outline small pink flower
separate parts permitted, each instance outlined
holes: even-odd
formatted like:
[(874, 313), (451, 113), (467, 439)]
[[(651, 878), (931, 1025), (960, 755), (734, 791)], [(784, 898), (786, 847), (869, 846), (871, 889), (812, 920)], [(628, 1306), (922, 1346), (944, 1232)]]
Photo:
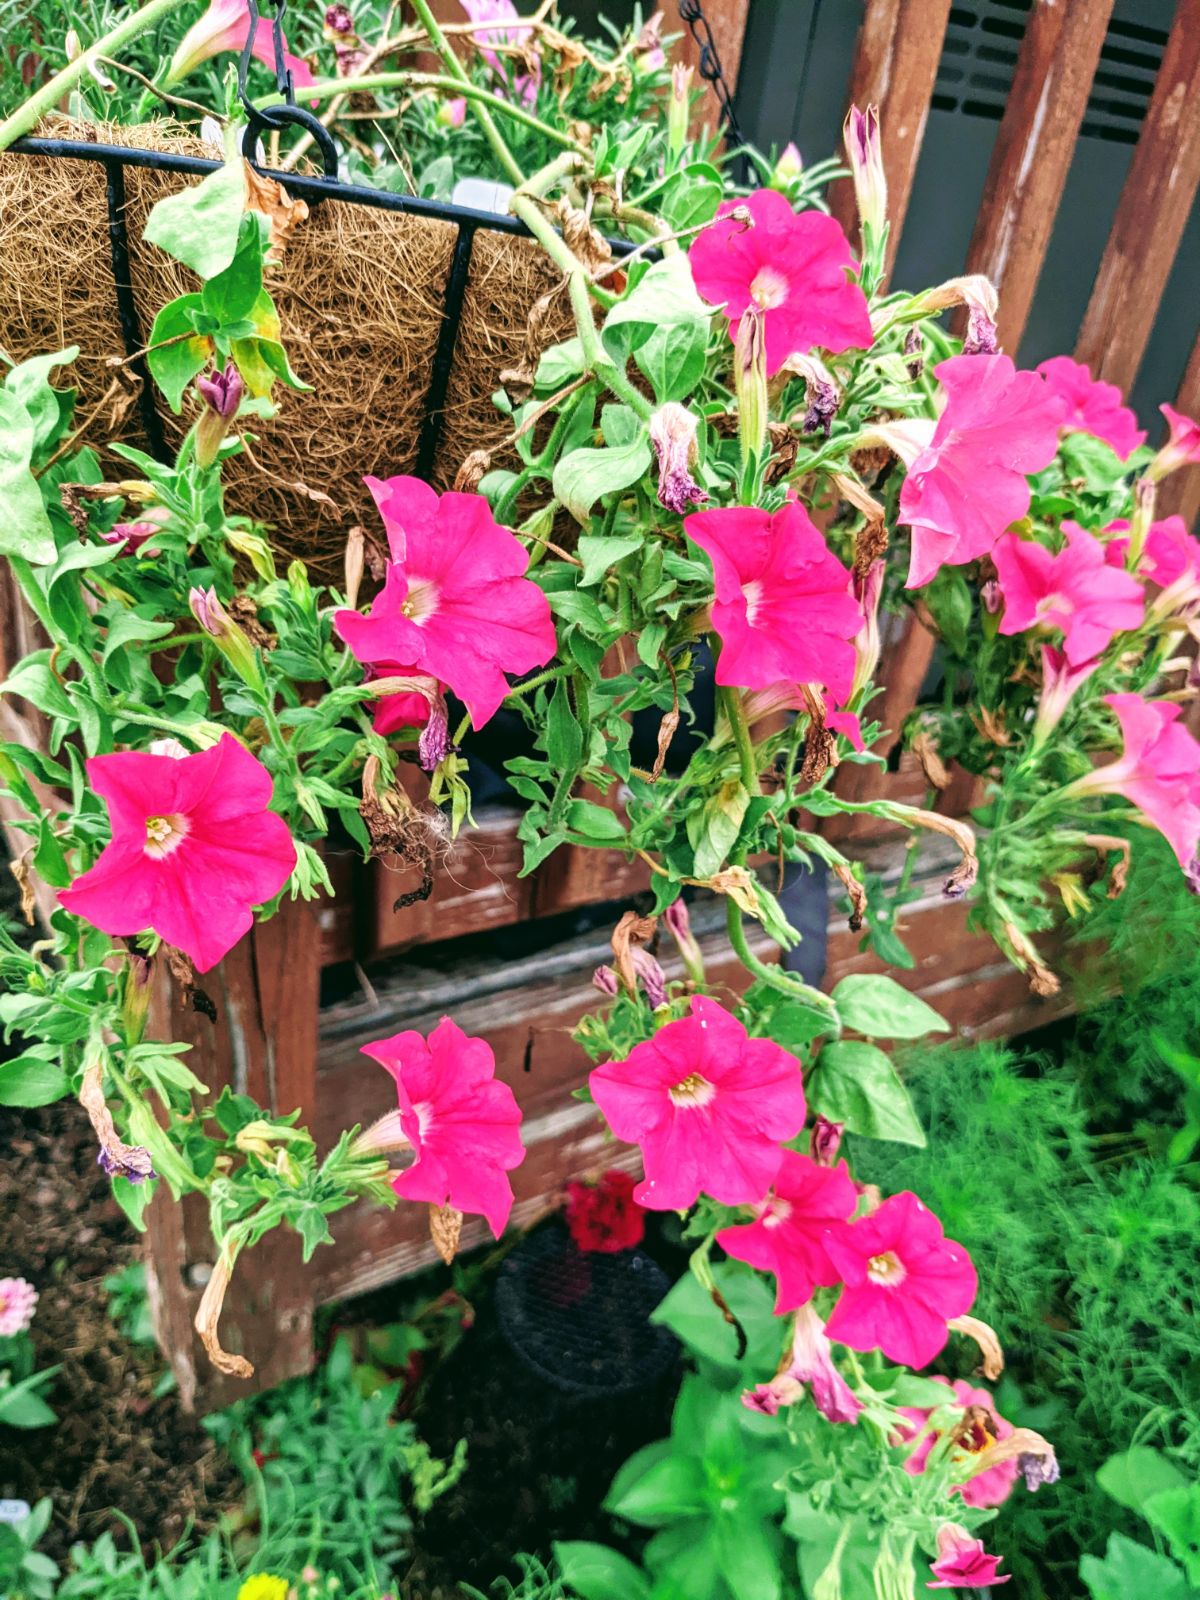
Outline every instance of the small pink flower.
[(829, 1422), (854, 1424), (863, 1406), (833, 1363), (831, 1343), (827, 1328), (810, 1303), (801, 1307), (794, 1318), (791, 1360), (786, 1375), (795, 1381), (809, 1385), (814, 1403)]
[(26, 1331), (32, 1322), (39, 1294), (28, 1281), (22, 1278), (7, 1277), (0, 1280), (0, 1337), (12, 1337)]
[(525, 576), (528, 555), (514, 535), (494, 522), (483, 496), (451, 492), (440, 495), (416, 477), (398, 476), (388, 480), (366, 479), (386, 525), (390, 552), (383, 590), (377, 595), (367, 616), (349, 609), (336, 612), (335, 629), (361, 663), (375, 669), (401, 662), (446, 684), (465, 704), (477, 729), (489, 720), (509, 692), (505, 673), (522, 674), (551, 660), (557, 646), (547, 596)]
[[(952, 1493), (960, 1494), (965, 1504), (975, 1508), (997, 1507), (1007, 1499), (1020, 1472), (1017, 1459), (1002, 1461), (952, 1489)], [(936, 1375), (933, 1381), (945, 1385), (952, 1393), (947, 1395), (946, 1405), (952, 1401), (962, 1408), (977, 1407), (987, 1411), (995, 1425), (994, 1441), (1004, 1440), (1014, 1432), (1013, 1426), (997, 1414), (989, 1391), (974, 1387), (963, 1380), (950, 1380)], [(929, 1455), (939, 1435), (931, 1430), (925, 1432), (918, 1445), (903, 1461), (904, 1470), (912, 1476), (924, 1473)], [(902, 1430), (902, 1438), (915, 1438), (925, 1427), (935, 1408), (900, 1407), (910, 1425)]]
[[(905, 457), (908, 471), (900, 493), (899, 519), (911, 527), (912, 547), (907, 585), (912, 589), (930, 582), (942, 565), (961, 565), (988, 553), (1004, 530), (1027, 513), (1031, 496), (1027, 474), (1043, 469), (1054, 457), (1065, 402), (1051, 393), (1038, 373), (1017, 370), (1009, 357), (1000, 354), (951, 357), (934, 370), (946, 393), (946, 405), (925, 448), (908, 448), (897, 424), (887, 434)], [(910, 423), (909, 438), (919, 446), (921, 434)]]
[(1167, 444), (1161, 447), (1146, 469), (1145, 477), (1157, 481), (1174, 471), (1186, 466), (1200, 464), (1200, 423), (1177, 411), (1167, 403), (1159, 407), (1169, 426), (1169, 436)]
[(521, 1114), (510, 1086), (495, 1079), (495, 1056), (486, 1041), (467, 1036), (452, 1020), (445, 1016), (427, 1039), (415, 1031), (405, 1031), (362, 1048), (364, 1053), (383, 1065), (395, 1081), (399, 1101), (401, 1130), (416, 1155), (413, 1164), (392, 1179), (392, 1187), (399, 1197), (484, 1216), (497, 1239), (505, 1228), (514, 1199), (507, 1173), (521, 1164), (525, 1153), (520, 1134)]
[[(243, 50), (249, 33), (249, 12), (243, 0), (211, 0), (208, 8), (181, 40), (168, 70), (168, 81), (175, 84), (217, 54)], [(252, 55), (274, 71), (275, 63), (272, 20), (265, 16), (258, 19)], [(307, 62), (285, 51), (285, 64), (292, 74), (294, 88), (302, 88), (313, 84), (315, 80)]]
[(1072, 669), (1062, 651), (1045, 644), (1042, 649), (1043, 685), (1035, 722), (1035, 738), (1039, 743), (1060, 721), (1076, 691), (1099, 667), (1100, 662), (1094, 659)]
[(802, 1385), (784, 1373), (767, 1383), (760, 1383), (742, 1392), (740, 1397), (742, 1405), (747, 1409), (766, 1416), (775, 1416), (783, 1408), (803, 1398), (804, 1390)]
[(589, 1075), (593, 1098), (617, 1138), (641, 1146), (645, 1175), (634, 1196), (645, 1208), (684, 1210), (704, 1192), (727, 1205), (753, 1204), (766, 1194), (781, 1165), (783, 1141), (795, 1137), (804, 1123), (805, 1107), (800, 1065), (795, 1057), (768, 1039), (750, 1039), (740, 1022), (715, 1001), (699, 996), (692, 999), (690, 1015), (661, 1027), (652, 1038), (637, 1045), (624, 1060), (604, 1063)]
[(873, 337), (866, 297), (850, 276), (855, 263), (847, 239), (835, 219), (814, 210), (796, 214), (783, 194), (769, 188), (719, 206), (716, 221), (698, 235), (688, 252), (693, 278), (700, 296), (723, 310), (735, 340), (741, 319), (752, 306), (763, 312), (767, 374), (774, 375), (792, 353), (807, 353), (816, 346), (837, 354), (849, 348), (869, 349)]
[(89, 781), (108, 806), (112, 838), (93, 867), (58, 894), (64, 907), (112, 935), (127, 936), (150, 930), (186, 953), (202, 973), (217, 963), (253, 925), (252, 907), (270, 900), (286, 883), (296, 863), (296, 850), (285, 821), (269, 809), (273, 782), (265, 767), (228, 732), (211, 749), (178, 758), (168, 754), (134, 752), (100, 755), (86, 762)]
[(815, 1119), (811, 1137), (811, 1150), (813, 1159), (819, 1166), (832, 1168), (836, 1162), (845, 1128), (845, 1123), (829, 1120), (819, 1113)]
[(835, 1285), (841, 1277), (826, 1248), (829, 1236), (843, 1229), (857, 1206), (857, 1193), (844, 1162), (835, 1168), (822, 1167), (808, 1157), (786, 1150), (769, 1196), (755, 1205), (756, 1221), (721, 1229), (716, 1236), (718, 1244), (731, 1256), (777, 1277), (776, 1314), (793, 1310), (810, 1300), (817, 1287)]
[(999, 632), (1009, 636), (1039, 627), (1062, 630), (1064, 656), (1073, 668), (1100, 655), (1116, 633), (1135, 630), (1144, 618), (1144, 594), (1136, 579), (1107, 562), (1105, 544), (1069, 519), (1061, 524), (1067, 546), (1054, 555), (1044, 545), (1014, 533), (1003, 534), (992, 551), (1004, 600), (1004, 613)]
[(1119, 759), (1074, 781), (1065, 792), (1075, 796), (1118, 794), (1132, 802), (1169, 841), (1185, 871), (1195, 862), (1200, 841), (1200, 744), (1179, 722), (1183, 707), (1176, 703), (1144, 699), (1135, 693), (1105, 695), (1105, 702), (1113, 709), (1122, 730), (1124, 749)]
[(170, 520), (171, 513), (166, 507), (150, 507), (134, 520), (119, 522), (101, 536), (104, 542), (115, 545), (124, 542), (124, 546), (117, 554), (120, 558), (139, 553), (149, 540), (162, 533), (164, 525)]
[[(1164, 591), (1152, 604), (1151, 613), (1172, 612), (1200, 597), (1200, 543), (1189, 533), (1182, 517), (1174, 514), (1150, 525), (1138, 564), (1138, 575), (1151, 581)], [(1121, 520), (1110, 524), (1102, 531), (1106, 534), (1116, 532), (1118, 537), (1109, 539), (1105, 547), (1106, 559), (1112, 566), (1126, 566), (1130, 540), (1128, 536), (1129, 522)]]
[(718, 684), (760, 691), (780, 683), (821, 682), (839, 702), (848, 697), (854, 678), (856, 655), (852, 641), (862, 626), (862, 611), (850, 591), (850, 573), (832, 553), (802, 507), (790, 500), (774, 514), (755, 507), (730, 507), (691, 514), (683, 523), (688, 536), (712, 559), (715, 585), (711, 624), (723, 643), (715, 674)]
[(522, 21), (512, 0), (460, 0), (464, 10), (473, 24), (496, 22), (505, 26), (482, 30), (472, 36), (483, 58), (499, 76), (511, 82), (518, 98), (527, 106), (536, 99), (540, 77), (540, 68), (535, 64), (532, 74), (513, 77), (509, 61), (496, 53), (496, 47), (520, 45), (529, 32), (529, 24)]
[(436, 115), (436, 121), (441, 126), (451, 128), (459, 128), (465, 123), (467, 108), (466, 98), (461, 97), (443, 102), (440, 106)]
[(977, 1290), (977, 1277), (969, 1256), (959, 1243), (945, 1238), (940, 1222), (913, 1193), (905, 1191), (887, 1199), (876, 1210), (826, 1239), (826, 1248), (846, 1285), (828, 1324), (829, 1338), (861, 1351), (879, 1349), (892, 1361), (917, 1368), (927, 1365), (946, 1345), (948, 1321), (969, 1311)]
[(1135, 413), (1124, 404), (1122, 392), (1117, 386), (1093, 379), (1088, 367), (1064, 355), (1042, 361), (1036, 369), (1044, 378), (1050, 391), (1065, 402), (1067, 410), (1061, 425), (1061, 432), (1085, 432), (1107, 443), (1123, 461), (1146, 440), (1145, 431), (1138, 428)]
[(968, 1531), (960, 1525), (951, 1523), (939, 1528), (937, 1536), (938, 1555), (931, 1568), (936, 1580), (925, 1586), (932, 1589), (984, 1589), (1011, 1581), (1011, 1574), (998, 1576), (998, 1568), (1002, 1558), (987, 1554), (983, 1541), (972, 1539)]

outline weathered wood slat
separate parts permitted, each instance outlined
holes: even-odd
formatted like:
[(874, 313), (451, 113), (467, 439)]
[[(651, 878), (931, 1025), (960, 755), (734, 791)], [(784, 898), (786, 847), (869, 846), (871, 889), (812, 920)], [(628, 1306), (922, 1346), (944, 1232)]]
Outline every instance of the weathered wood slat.
[[(848, 105), (878, 105), (891, 225), (887, 261), (890, 272), (902, 230), (918, 161), (952, 0), (866, 0), (850, 82)], [(853, 187), (848, 179), (833, 185), (829, 193), (832, 212), (851, 236), (857, 226)]]
[(1026, 324), (1063, 192), (1114, 0), (1036, 0), (1029, 18), (988, 173), (978, 219), (968, 252), (967, 270), (988, 276), (1000, 293), (998, 332), (1001, 347), (1015, 354)]
[(1178, 0), (1171, 31), (1078, 339), (1076, 356), (1090, 366), (1095, 376), (1128, 390), (1136, 378), (1200, 180), (1200, 0)]

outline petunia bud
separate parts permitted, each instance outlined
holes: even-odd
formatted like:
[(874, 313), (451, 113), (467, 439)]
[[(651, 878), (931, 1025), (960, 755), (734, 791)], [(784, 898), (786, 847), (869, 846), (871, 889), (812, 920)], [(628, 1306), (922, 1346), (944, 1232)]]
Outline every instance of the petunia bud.
[(459, 128), (465, 123), (467, 107), (466, 98), (460, 97), (442, 102), (438, 109), (435, 119), (438, 126), (449, 128)]
[(189, 592), (189, 606), (198, 624), (213, 640), (217, 648), (247, 685), (261, 692), (264, 686), (262, 676), (253, 645), (245, 632), (234, 620), (222, 604), (213, 588), (206, 590), (195, 587)]
[(616, 973), (610, 965), (601, 965), (595, 969), (592, 979), (593, 986), (602, 994), (609, 998), (615, 998), (619, 989), (619, 985)]
[(686, 515), (693, 505), (707, 500), (708, 495), (692, 478), (690, 470), (696, 459), (698, 420), (686, 407), (676, 402), (666, 402), (650, 419), (649, 429), (659, 466), (658, 499), (664, 507), (678, 515)]
[(352, 14), (348, 4), (332, 4), (325, 11), (324, 26), (327, 37), (344, 38), (355, 35), (355, 29)]
[(101, 536), (104, 542), (115, 545), (123, 542), (124, 547), (118, 554), (123, 557), (137, 553), (152, 538), (163, 531), (163, 527), (170, 519), (171, 513), (166, 507), (151, 507), (135, 520), (119, 522)]
[(772, 173), (770, 187), (786, 192), (790, 187), (803, 173), (803, 162), (800, 151), (794, 142), (789, 142), (779, 156)]
[(666, 977), (659, 962), (643, 948), (634, 947), (631, 953), (634, 970), (652, 1009), (656, 1009), (667, 1002)]
[(365, 531), (361, 526), (355, 525), (348, 532), (344, 557), (344, 589), (347, 606), (351, 609), (357, 609), (358, 597), (365, 566)]
[(677, 156), (687, 143), (690, 114), (690, 94), (693, 77), (693, 67), (677, 64), (672, 67), (671, 94), (667, 115), (668, 152), (670, 156)]
[(735, 343), (734, 384), (738, 407), (738, 421), (743, 463), (762, 452), (766, 441), (769, 410), (766, 363), (764, 313), (752, 305), (741, 316)]
[(818, 1113), (815, 1120), (811, 1138), (811, 1157), (818, 1166), (832, 1168), (836, 1162), (845, 1127), (845, 1123), (832, 1121)]
[(877, 240), (881, 239), (887, 224), (887, 192), (880, 136), (878, 107), (869, 105), (864, 112), (852, 105), (844, 125), (844, 141), (852, 176), (865, 245), (869, 235)]
[(131, 951), (122, 994), (121, 1021), (126, 1041), (131, 1044), (139, 1042), (143, 1033), (151, 999), (153, 973), (154, 969), (152, 960), (140, 952)]
[(689, 916), (686, 904), (682, 898), (677, 898), (663, 913), (664, 921), (678, 948), (689, 977), (695, 983), (702, 986), (705, 981), (705, 973), (701, 949), (691, 929)]
[(197, 464), (203, 468), (211, 467), (218, 458), (220, 447), (237, 413), (245, 393), (245, 385), (235, 365), (231, 361), (223, 370), (197, 378), (195, 387), (205, 402), (205, 408), (197, 425), (195, 435), (195, 452)]

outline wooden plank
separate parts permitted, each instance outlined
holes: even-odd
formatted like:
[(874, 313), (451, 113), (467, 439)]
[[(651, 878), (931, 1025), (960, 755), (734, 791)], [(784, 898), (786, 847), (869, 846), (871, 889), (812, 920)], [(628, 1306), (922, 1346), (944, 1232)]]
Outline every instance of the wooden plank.
[(1200, 0), (1178, 0), (1172, 28), (1078, 339), (1076, 357), (1090, 366), (1095, 376), (1129, 391), (1137, 375), (1200, 180)]
[[(1190, 528), (1200, 521), (1200, 463), (1178, 470), (1165, 480), (1159, 487), (1157, 510), (1159, 517), (1179, 513)], [(1190, 417), (1200, 419), (1200, 333), (1198, 333), (1174, 404), (1177, 410)], [(1151, 442), (1159, 442), (1159, 435), (1154, 434)]]
[(987, 276), (999, 292), (998, 336), (1001, 347), (1015, 353), (1024, 330), (1058, 211), (1114, 0), (1038, 0), (1030, 12), (1003, 118), (990, 163), (979, 215), (968, 252), (967, 271)]
[[(887, 256), (888, 272), (894, 263), (917, 166), (952, 0), (866, 0), (850, 82), (848, 106), (878, 105), (891, 227)], [(829, 192), (831, 210), (851, 237), (857, 232), (857, 216), (852, 182), (847, 178), (833, 185)]]
[[(255, 928), (200, 984), (218, 1007), (216, 1024), (182, 1004), (178, 989), (160, 961), (150, 1020), (151, 1036), (192, 1044), (189, 1064), (215, 1096), (225, 1086), (253, 1095), (271, 1115), (301, 1109), (304, 1121), (312, 1118), (315, 1098), (320, 934), (312, 906), (288, 903), (274, 919)], [(299, 1240), (278, 1230), (262, 1241), (244, 1270), (235, 1273), (219, 1326), (223, 1348), (247, 1356), (257, 1369), (250, 1381), (222, 1377), (213, 1369), (195, 1336), (191, 1323), (215, 1258), (203, 1197), (195, 1195), (176, 1205), (163, 1184), (148, 1211), (148, 1256), (158, 1339), (176, 1375), (185, 1406), (208, 1410), (270, 1387), (311, 1367), (313, 1302), (309, 1275), (301, 1269)]]

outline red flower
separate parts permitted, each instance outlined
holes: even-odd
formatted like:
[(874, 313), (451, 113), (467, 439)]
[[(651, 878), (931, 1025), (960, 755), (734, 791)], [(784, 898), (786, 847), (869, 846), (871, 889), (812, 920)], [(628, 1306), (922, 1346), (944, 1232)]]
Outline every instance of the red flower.
[(635, 1181), (630, 1174), (616, 1169), (605, 1172), (596, 1183), (570, 1181), (566, 1188), (566, 1218), (571, 1237), (579, 1250), (586, 1252), (615, 1253), (633, 1248), (641, 1242), (645, 1230), (644, 1215), (634, 1198)]
[(862, 611), (850, 591), (850, 573), (832, 553), (802, 507), (791, 500), (774, 513), (752, 507), (730, 507), (694, 513), (683, 522), (687, 534), (712, 559), (715, 587), (711, 624), (723, 643), (715, 674), (719, 684), (759, 691), (780, 683), (821, 682), (840, 703), (853, 685), (856, 657), (853, 640), (863, 624)]
[(757, 1214), (755, 1222), (725, 1228), (716, 1234), (717, 1242), (729, 1255), (775, 1275), (777, 1281), (776, 1314), (781, 1314), (806, 1304), (817, 1287), (839, 1283), (840, 1273), (830, 1258), (826, 1243), (830, 1235), (844, 1228), (857, 1203), (857, 1192), (844, 1162), (835, 1168), (824, 1167), (805, 1156), (786, 1150), (769, 1196), (754, 1208)]
[(366, 616), (349, 609), (335, 615), (335, 628), (361, 664), (380, 669), (408, 663), (406, 675), (430, 675), (445, 683), (465, 704), (477, 729), (495, 713), (508, 691), (505, 673), (522, 674), (551, 660), (557, 645), (547, 597), (525, 576), (528, 555), (513, 534), (495, 523), (483, 496), (450, 492), (440, 496), (418, 478), (399, 476), (385, 481), (366, 479), (385, 522), (391, 556), (383, 588)]
[[(393, 1190), (403, 1198), (484, 1216), (498, 1239), (506, 1224), (514, 1198), (507, 1172), (520, 1165), (525, 1153), (519, 1130), (522, 1116), (510, 1086), (495, 1079), (495, 1056), (486, 1041), (467, 1036), (452, 1020), (445, 1016), (427, 1039), (412, 1029), (363, 1047), (363, 1053), (382, 1064), (394, 1079), (398, 1095), (400, 1130), (414, 1152), (415, 1162), (392, 1179)], [(359, 1148), (386, 1148), (382, 1122), (359, 1139)]]
[(1041, 362), (1036, 369), (1045, 379), (1049, 389), (1066, 403), (1067, 411), (1060, 428), (1064, 432), (1083, 431), (1106, 442), (1123, 461), (1146, 440), (1145, 431), (1138, 428), (1135, 413), (1124, 404), (1122, 392), (1117, 386), (1093, 379), (1088, 367), (1064, 355)]
[(58, 895), (63, 906), (111, 935), (127, 936), (150, 930), (186, 953), (202, 973), (217, 963), (253, 925), (252, 907), (271, 899), (286, 883), (296, 863), (296, 849), (284, 820), (269, 810), (273, 782), (264, 766), (228, 732), (211, 748), (195, 755), (136, 752), (102, 755), (87, 761), (88, 778), (108, 808), (113, 837), (93, 867)]
[(878, 1348), (892, 1361), (919, 1369), (930, 1361), (945, 1347), (948, 1321), (969, 1311), (977, 1290), (976, 1272), (966, 1251), (960, 1244), (945, 1238), (939, 1221), (912, 1192), (902, 1192), (884, 1201), (877, 1210), (827, 1238), (826, 1247), (846, 1286), (827, 1325), (830, 1339), (863, 1351)]
[(637, 1044), (626, 1059), (602, 1064), (589, 1076), (593, 1098), (617, 1138), (641, 1145), (646, 1176), (633, 1195), (647, 1209), (687, 1209), (704, 1192), (727, 1205), (752, 1204), (765, 1196), (780, 1167), (783, 1141), (796, 1137), (804, 1123), (805, 1105), (799, 1061), (768, 1039), (750, 1039), (737, 1019), (710, 998), (694, 997), (690, 1015), (661, 1027), (651, 1039)]
[[(919, 587), (929, 582), (943, 564), (962, 565), (989, 552), (1006, 527), (1026, 514), (1032, 496), (1026, 474), (1043, 469), (1054, 458), (1065, 404), (1036, 372), (1018, 371), (1009, 357), (999, 354), (951, 357), (934, 370), (947, 395), (945, 407), (925, 447), (905, 453), (908, 472), (901, 489), (899, 519), (911, 527), (912, 543), (908, 587)], [(889, 433), (902, 451), (904, 438), (899, 425)], [(906, 425), (910, 440), (919, 437), (915, 426)]]
[[(696, 289), (708, 302), (721, 307), (729, 320), (731, 337), (736, 339), (741, 318), (751, 306), (763, 311), (767, 375), (775, 374), (790, 355), (819, 347), (835, 353), (851, 348), (869, 349), (873, 337), (866, 297), (849, 275), (854, 269), (853, 253), (838, 222), (817, 210), (796, 214), (785, 197), (775, 190), (759, 190), (745, 199), (725, 201), (718, 209), (716, 221), (698, 235), (688, 253)], [(752, 224), (729, 214), (750, 211)]]

